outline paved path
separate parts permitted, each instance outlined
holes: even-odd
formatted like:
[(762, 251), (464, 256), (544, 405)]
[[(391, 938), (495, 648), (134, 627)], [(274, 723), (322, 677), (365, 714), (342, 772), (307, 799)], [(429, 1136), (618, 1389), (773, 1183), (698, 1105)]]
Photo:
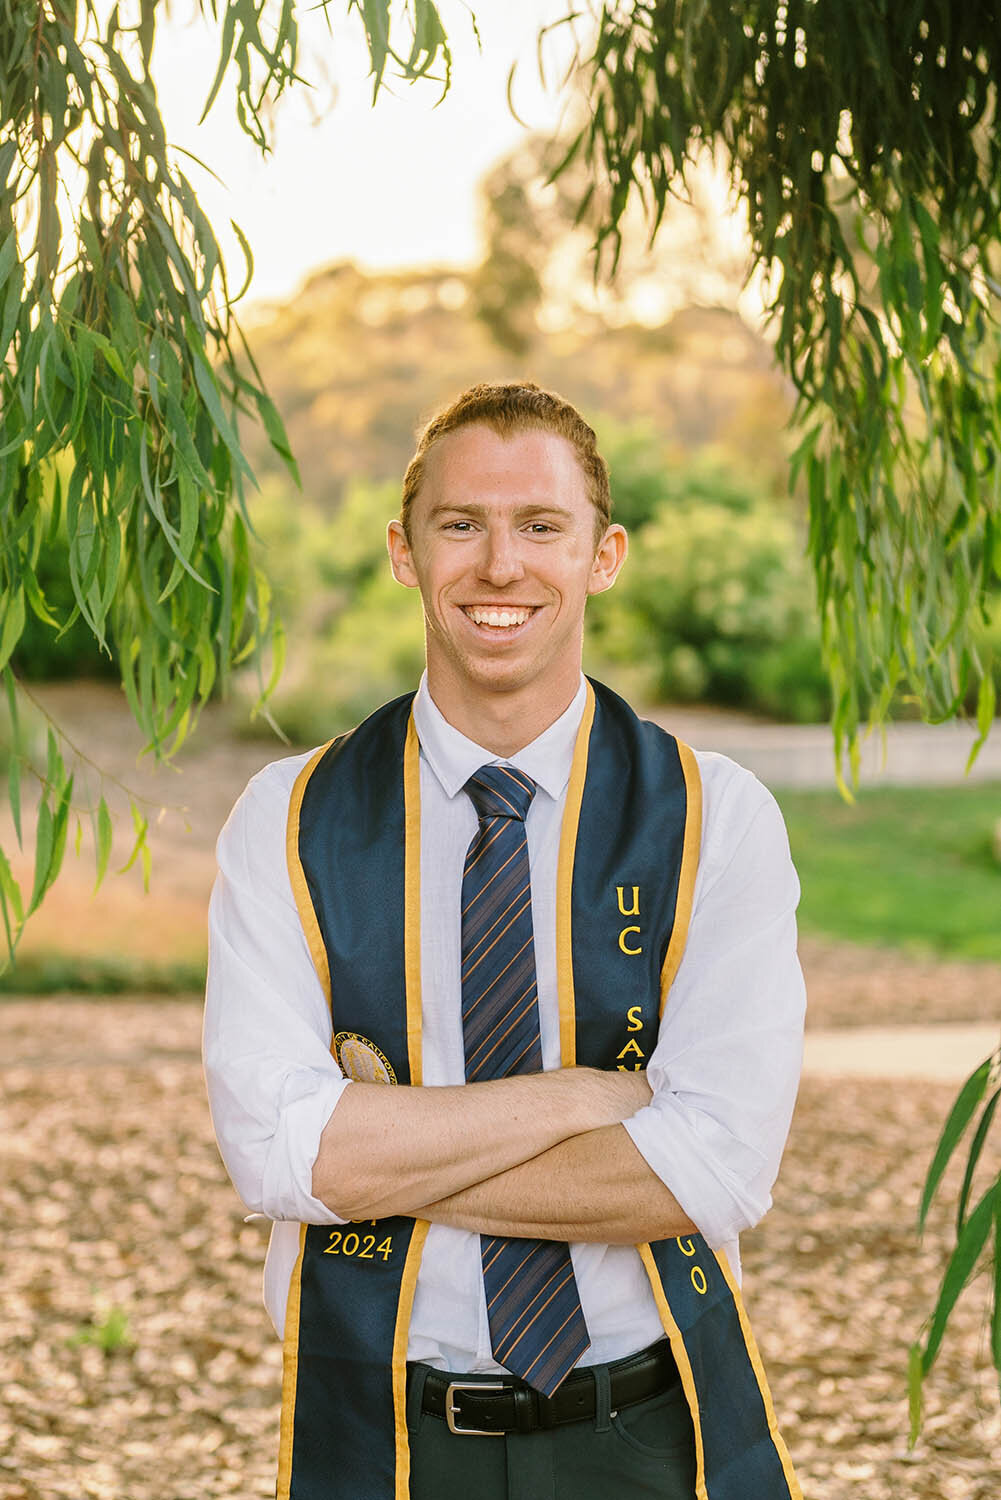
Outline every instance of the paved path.
[[(291, 752), (277, 740), (245, 742), (229, 733), (230, 714), (225, 706), (210, 704), (180, 759), (198, 773), (180, 788), (173, 772), (156, 772), (148, 760), (136, 765), (142, 741), (120, 691), (108, 684), (55, 683), (33, 689), (58, 723), (105, 770), (121, 776), (129, 785), (157, 796), (154, 784), (167, 783), (166, 801), (185, 799), (194, 792), (190, 782), (212, 781), (216, 770), (223, 785), (217, 828), (248, 777), (263, 764)], [(755, 772), (766, 785), (778, 787), (832, 787), (834, 783), (833, 741), (829, 725), (783, 725), (719, 707), (665, 706), (645, 713), (699, 749), (720, 751)], [(909, 722), (891, 725), (886, 732), (887, 761), (881, 770), (882, 744), (877, 736), (862, 746), (862, 777), (865, 782), (876, 780), (901, 784), (943, 785), (961, 781), (975, 733), (971, 726), (958, 724), (930, 725)], [(971, 769), (971, 781), (1001, 780), (1001, 719)]]
[(1001, 1028), (998, 1024), (946, 1024), (932, 1026), (853, 1027), (836, 1030), (806, 1031), (804, 1073), (808, 1075), (918, 1080), (933, 1082), (961, 1082), (1000, 1044)]
[[(830, 787), (834, 785), (833, 737), (828, 725), (787, 725), (759, 722), (727, 714), (685, 709), (649, 715), (699, 749), (719, 751), (752, 770), (768, 787)], [(977, 735), (971, 726), (954, 723), (935, 725), (908, 722), (895, 724), (887, 728), (885, 750), (878, 735), (863, 743), (861, 777), (863, 784), (949, 785), (964, 781), (966, 762)], [(1001, 781), (1001, 721), (997, 723), (969, 773), (969, 781)]]
[[(105, 1000), (74, 997), (5, 997), (0, 1005), (0, 1028), (5, 1042), (0, 1051), (0, 1073), (9, 1068), (44, 1072), (53, 1068), (104, 1067), (145, 1067), (167, 1063), (197, 1063), (200, 1053), (202, 997), (178, 998), (166, 1004), (161, 1000), (139, 995)], [(842, 1077), (959, 1083), (1001, 1043), (1001, 1022), (807, 1029), (803, 1073), (817, 1077)], [(157, 1011), (156, 1037), (151, 1040), (149, 1015)]]

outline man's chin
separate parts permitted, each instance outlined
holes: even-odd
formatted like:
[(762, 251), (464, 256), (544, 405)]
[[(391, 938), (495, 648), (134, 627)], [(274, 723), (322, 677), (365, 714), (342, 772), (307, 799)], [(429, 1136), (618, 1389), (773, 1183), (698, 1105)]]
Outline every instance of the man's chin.
[(511, 653), (504, 657), (500, 655), (469, 656), (464, 653), (461, 657), (452, 657), (447, 668), (448, 673), (459, 692), (508, 694), (525, 688), (544, 675), (544, 668), (537, 660), (520, 658)]

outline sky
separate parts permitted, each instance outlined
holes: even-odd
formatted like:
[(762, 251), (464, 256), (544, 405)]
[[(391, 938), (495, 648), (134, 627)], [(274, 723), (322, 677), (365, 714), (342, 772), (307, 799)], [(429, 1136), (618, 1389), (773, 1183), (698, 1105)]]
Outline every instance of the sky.
[[(510, 114), (506, 94), (509, 67), (519, 59), (513, 94), (520, 117), (533, 128), (550, 129), (559, 121), (558, 91), (544, 92), (537, 70), (536, 37), (540, 27), (568, 13), (568, 0), (473, 0), (482, 49), (477, 46), (467, 7), (459, 0), (441, 0), (440, 8), (453, 52), (453, 83), (442, 103), (440, 85), (393, 83), (373, 108), (366, 47), (357, 17), (346, 18), (346, 0), (332, 0), (332, 37), (320, 16), (300, 7), (304, 57), (300, 70), (317, 79), (326, 67), (337, 91), (333, 107), (317, 110), (304, 89), (293, 89), (277, 109), (273, 152), (266, 160), (241, 131), (235, 117), (232, 86), (224, 85), (204, 125), (198, 123), (218, 59), (216, 34), (198, 15), (195, 0), (173, 0), (170, 19), (159, 21), (152, 67), (169, 140), (197, 156), (222, 179), (224, 187), (190, 161), (183, 164), (221, 241), (231, 282), (242, 283), (244, 261), (227, 226), (233, 218), (250, 241), (256, 266), (247, 302), (287, 300), (312, 269), (347, 257), (371, 269), (432, 264), (468, 265), (476, 261), (479, 247), (476, 184), (485, 171), (521, 139), (525, 128)], [(550, 52), (556, 76), (560, 49), (556, 42)], [(312, 97), (329, 103), (329, 89), (319, 88)]]

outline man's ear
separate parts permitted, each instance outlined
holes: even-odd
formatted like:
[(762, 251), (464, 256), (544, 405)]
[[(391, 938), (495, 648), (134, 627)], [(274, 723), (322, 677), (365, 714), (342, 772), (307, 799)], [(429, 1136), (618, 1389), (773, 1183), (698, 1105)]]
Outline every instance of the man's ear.
[(627, 555), (628, 549), (628, 536), (623, 526), (616, 523), (610, 525), (605, 531), (597, 548), (588, 585), (588, 594), (595, 594), (603, 592), (611, 588)]
[(393, 575), (396, 580), (407, 587), (419, 587), (419, 581), (413, 563), (411, 547), (402, 523), (396, 519), (388, 523), (387, 534), (387, 544)]

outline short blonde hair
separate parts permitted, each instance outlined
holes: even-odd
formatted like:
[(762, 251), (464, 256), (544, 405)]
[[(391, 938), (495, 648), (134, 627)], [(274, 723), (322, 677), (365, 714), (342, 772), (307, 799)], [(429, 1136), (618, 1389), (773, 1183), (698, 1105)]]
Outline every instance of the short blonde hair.
[(567, 440), (575, 450), (595, 512), (595, 538), (598, 542), (611, 521), (611, 500), (607, 464), (598, 451), (595, 432), (571, 403), (531, 382), (513, 383), (479, 383), (467, 389), (429, 421), (419, 436), (418, 446), (407, 467), (403, 483), (401, 521), (409, 538), (412, 506), (423, 481), (427, 454), (439, 439), (461, 427), (479, 423), (486, 425), (504, 439), (525, 429), (547, 430)]

